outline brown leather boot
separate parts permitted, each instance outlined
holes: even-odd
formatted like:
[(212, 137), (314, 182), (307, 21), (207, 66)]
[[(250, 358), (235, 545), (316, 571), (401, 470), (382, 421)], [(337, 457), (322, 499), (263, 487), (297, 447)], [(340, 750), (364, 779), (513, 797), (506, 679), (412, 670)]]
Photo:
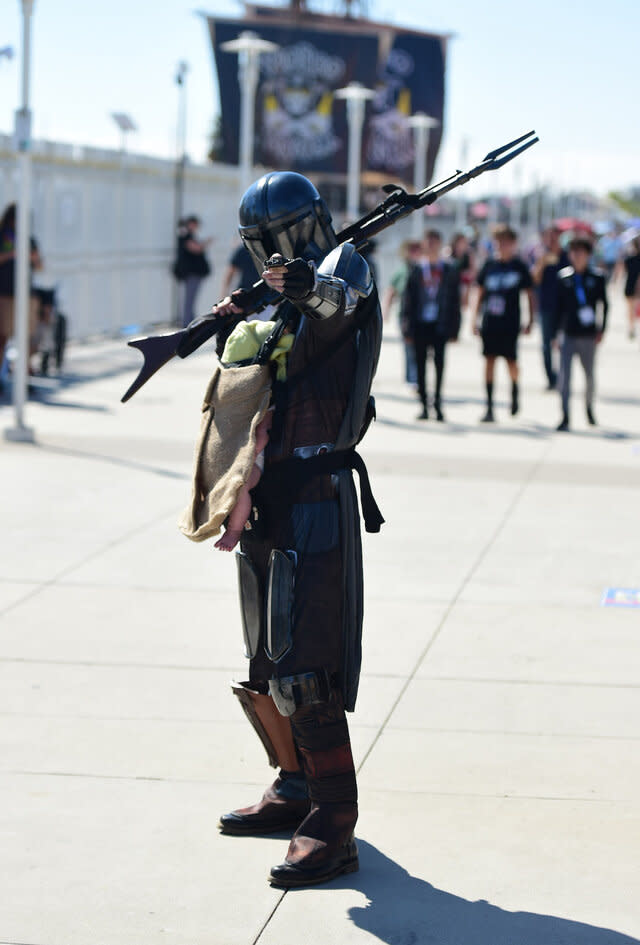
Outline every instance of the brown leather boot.
[(231, 688), (239, 700), (245, 713), (265, 748), (270, 765), (281, 768), (279, 776), (257, 803), (222, 815), (219, 822), (220, 832), (233, 835), (265, 835), (295, 828), (303, 821), (311, 806), (304, 774), (301, 768), (293, 737), (289, 718), (281, 715), (269, 695), (263, 694), (252, 688), (249, 683), (234, 684)]
[(314, 805), (308, 815), (293, 835), (284, 863), (271, 868), (269, 880), (272, 885), (283, 888), (302, 887), (324, 883), (341, 875), (358, 871), (359, 867), (358, 850), (354, 835), (354, 828), (359, 814), (356, 803)]
[(288, 772), (281, 770), (280, 775), (264, 793), (261, 800), (256, 804), (222, 815), (219, 822), (219, 827), (222, 833), (234, 835), (266, 835), (297, 828), (310, 810), (310, 804), (306, 782), (302, 772)]
[(312, 805), (310, 812), (297, 829), (292, 839), (284, 862), (271, 870), (269, 877), (270, 884), (283, 888), (310, 886), (328, 881), (340, 875), (357, 871), (359, 867), (357, 845), (353, 834), (358, 815), (356, 779), (346, 719), (340, 698), (335, 695), (330, 703), (320, 703), (302, 707), (292, 717), (292, 726), (296, 743), (302, 757)]

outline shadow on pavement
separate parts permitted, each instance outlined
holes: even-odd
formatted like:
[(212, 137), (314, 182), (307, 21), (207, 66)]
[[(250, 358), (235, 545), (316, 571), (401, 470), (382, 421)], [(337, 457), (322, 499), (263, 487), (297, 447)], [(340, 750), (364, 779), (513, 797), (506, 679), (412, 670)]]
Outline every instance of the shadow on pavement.
[(80, 410), (98, 413), (108, 413), (112, 412), (112, 408), (106, 405), (88, 404), (77, 401), (60, 401), (51, 396), (32, 398), (41, 404), (48, 406), (69, 410)]
[(607, 395), (600, 395), (597, 401), (608, 404), (636, 407), (640, 405), (640, 397), (630, 397)]
[(436, 945), (639, 945), (639, 940), (612, 930), (554, 916), (524, 912), (509, 912), (482, 900), (473, 902), (439, 889), (413, 876), (371, 844), (359, 840), (360, 872), (336, 881), (335, 887), (354, 889), (364, 894), (370, 902), (364, 907), (353, 907), (348, 910), (349, 917), (355, 925), (388, 945), (417, 945), (429, 943)]
[(36, 441), (35, 448), (51, 453), (69, 456), (85, 460), (87, 459), (118, 466), (163, 477), (187, 481), (191, 480), (192, 475), (163, 467), (102, 453), (81, 450), (49, 444), (41, 444)]
[(627, 440), (638, 440), (637, 435), (614, 429), (597, 428), (591, 430), (573, 429), (562, 434), (552, 427), (534, 423), (525, 426), (520, 425), (506, 417), (502, 425), (499, 420), (493, 423), (466, 424), (447, 421), (443, 423), (437, 423), (435, 419), (426, 421), (412, 420), (401, 421), (382, 416), (378, 413), (375, 423), (398, 429), (419, 432), (447, 433), (461, 435), (472, 433), (479, 433), (503, 436), (523, 436), (536, 439), (546, 439), (552, 437), (568, 438), (575, 437), (618, 441)]
[[(374, 389), (374, 393), (376, 401), (383, 400), (415, 404), (419, 405), (420, 401), (416, 391), (408, 391), (404, 393), (385, 391)], [(486, 408), (486, 399), (484, 396), (470, 397), (463, 397), (447, 396), (442, 398), (445, 405), (460, 405), (475, 404), (480, 408)], [(506, 400), (502, 401), (496, 399), (495, 404), (496, 408), (502, 407), (506, 409), (508, 405)]]
[[(131, 363), (113, 358), (105, 365), (105, 355), (96, 360), (103, 363), (92, 364), (88, 363), (85, 370), (63, 370), (59, 373), (43, 376), (39, 374), (29, 375), (28, 382), (28, 398), (45, 405), (56, 406), (70, 406), (59, 402), (55, 399), (57, 394), (79, 385), (112, 379), (125, 375), (135, 376), (136, 368)], [(13, 398), (11, 377), (3, 383), (0, 393), (0, 405), (10, 405)]]
[[(59, 395), (69, 388), (84, 382), (80, 379), (59, 379), (46, 385), (29, 382), (28, 398), (30, 402), (49, 407), (79, 409), (102, 412), (108, 412), (111, 408), (105, 405), (86, 404), (80, 401), (63, 401), (58, 399)], [(13, 402), (13, 394), (10, 386), (6, 386), (0, 394), (0, 407), (10, 407)]]

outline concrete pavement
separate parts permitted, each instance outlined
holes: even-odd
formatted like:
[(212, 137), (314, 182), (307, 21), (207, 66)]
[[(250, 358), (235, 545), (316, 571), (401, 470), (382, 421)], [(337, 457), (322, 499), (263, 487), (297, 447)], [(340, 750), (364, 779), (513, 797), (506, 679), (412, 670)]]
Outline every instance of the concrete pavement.
[[(327, 887), (286, 893), (268, 887), (267, 870), (284, 856), (287, 840), (222, 837), (216, 830), (218, 813), (255, 799), (271, 776), (261, 748), (228, 690), (228, 680), (244, 673), (233, 561), (207, 544), (191, 545), (175, 527), (189, 494), (191, 456), (210, 359), (204, 354), (168, 366), (125, 407), (118, 402), (138, 366), (138, 355), (117, 341), (71, 349), (68, 382), (29, 405), (27, 419), (37, 432), (35, 446), (1, 442), (3, 548), (0, 581), (0, 943), (43, 945), (339, 945), (381, 942), (396, 945), (628, 945), (640, 941), (640, 609), (600, 606), (605, 587), (640, 588), (638, 493), (640, 478), (639, 350), (625, 338), (622, 302), (616, 297), (610, 334), (599, 358), (598, 429), (587, 428), (580, 400), (584, 380), (575, 366), (575, 433), (557, 435), (558, 395), (544, 392), (538, 334), (523, 342), (522, 414), (508, 417), (506, 371), (497, 377), (498, 425), (478, 425), (482, 409), (481, 359), (470, 335), (448, 350), (447, 424), (417, 423), (415, 395), (401, 382), (401, 347), (391, 325), (376, 385), (379, 418), (362, 447), (387, 525), (365, 540), (367, 604), (361, 698), (350, 722), (359, 774), (361, 871)], [(11, 425), (10, 407), (0, 407), (0, 426)]]

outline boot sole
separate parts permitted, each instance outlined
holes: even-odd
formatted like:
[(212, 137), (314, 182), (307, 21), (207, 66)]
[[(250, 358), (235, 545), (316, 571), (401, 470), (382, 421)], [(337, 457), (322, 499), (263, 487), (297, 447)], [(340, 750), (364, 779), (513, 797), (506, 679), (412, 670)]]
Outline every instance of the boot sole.
[(291, 874), (281, 877), (275, 877), (269, 873), (268, 880), (271, 885), (277, 888), (289, 889), (290, 888), (302, 888), (322, 884), (330, 881), (342, 875), (354, 873), (359, 871), (359, 859), (357, 854), (326, 873), (317, 875), (307, 875), (302, 871), (297, 872), (292, 871)]
[(252, 836), (257, 837), (293, 831), (299, 827), (306, 815), (302, 815), (294, 819), (268, 825), (250, 824), (227, 822), (219, 821), (218, 826), (220, 833), (233, 836)]

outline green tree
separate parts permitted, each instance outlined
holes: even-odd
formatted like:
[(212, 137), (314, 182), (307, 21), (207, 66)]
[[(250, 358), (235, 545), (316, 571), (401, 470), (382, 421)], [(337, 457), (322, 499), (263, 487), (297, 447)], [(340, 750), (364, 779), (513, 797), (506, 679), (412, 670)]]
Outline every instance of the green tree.
[(621, 209), (635, 217), (640, 216), (640, 199), (630, 197), (626, 197), (618, 192), (610, 192), (608, 195), (610, 199), (616, 203)]

